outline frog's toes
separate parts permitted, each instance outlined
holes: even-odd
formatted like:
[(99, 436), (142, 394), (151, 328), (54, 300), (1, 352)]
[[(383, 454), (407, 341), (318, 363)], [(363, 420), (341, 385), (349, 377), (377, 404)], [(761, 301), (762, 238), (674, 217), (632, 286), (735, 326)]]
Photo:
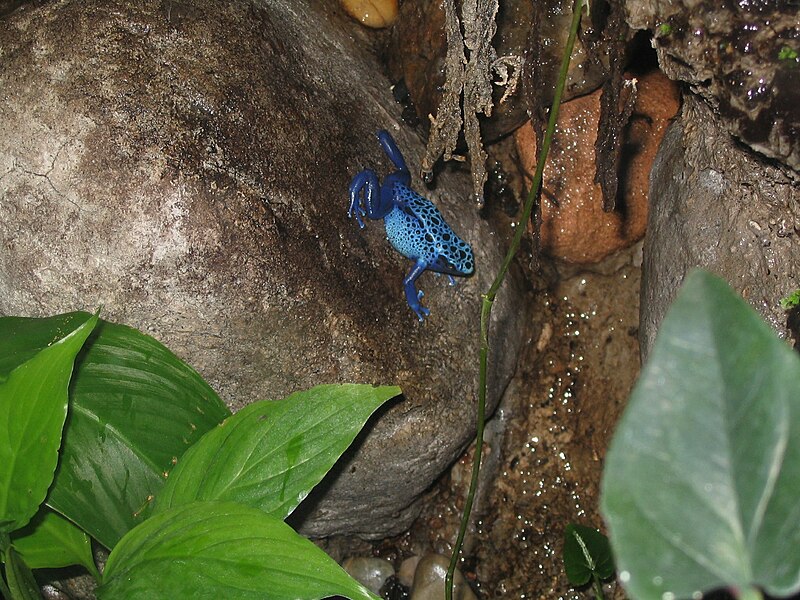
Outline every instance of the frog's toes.
[(364, 209), (359, 206), (352, 205), (348, 211), (348, 218), (355, 218), (360, 228), (364, 228), (365, 226), (363, 222), (362, 217), (366, 215)]
[(423, 306), (419, 305), (416, 307), (412, 307), (417, 316), (419, 321), (422, 322), (424, 321), (424, 318), (430, 314), (430, 310)]
[(454, 286), (457, 284), (456, 280), (452, 275), (448, 275), (449, 280), (449, 284), (450, 286)]
[(430, 315), (430, 310), (427, 308), (421, 305), (419, 301), (423, 298), (424, 294), (423, 290), (417, 290), (417, 301), (413, 302), (409, 301), (410, 308), (414, 311), (417, 316), (419, 321), (422, 322), (426, 316)]

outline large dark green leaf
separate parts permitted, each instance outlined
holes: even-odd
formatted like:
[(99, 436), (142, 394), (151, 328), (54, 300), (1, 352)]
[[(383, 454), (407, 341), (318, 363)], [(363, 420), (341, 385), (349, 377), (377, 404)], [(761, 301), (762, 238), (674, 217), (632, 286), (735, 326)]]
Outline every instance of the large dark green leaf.
[(156, 512), (197, 500), (226, 500), (239, 502), (260, 509), (277, 518), (285, 518), (321, 479), (350, 444), (374, 410), (387, 400), (402, 393), (398, 387), (373, 387), (366, 385), (321, 385), (307, 391), (297, 392), (282, 400), (257, 402), (239, 411), (193, 446), (179, 462), (157, 500)]
[(42, 568), (55, 568), (73, 565), (84, 565), (94, 576), (99, 577), (92, 556), (91, 540), (87, 535), (68, 520), (43, 505), (37, 514), (26, 527), (13, 533), (11, 537), (14, 546), (29, 567), (33, 569)]
[(339, 565), (312, 543), (294, 532), (289, 526), (257, 509), (230, 502), (198, 502), (177, 507), (152, 517), (125, 536), (110, 554), (103, 576), (103, 585), (96, 591), (99, 599), (150, 600), (154, 598), (174, 598), (243, 600), (247, 599), (294, 600), (312, 600), (340, 594), (352, 599), (377, 600), (366, 589), (348, 576)]
[(86, 314), (80, 319), (49, 318), (45, 324), (32, 319), (0, 318), (0, 387), (0, 531), (11, 532), (27, 524), (44, 499), (56, 468), (62, 433), (68, 406), (68, 389), (75, 357), (98, 321), (96, 316)]
[(649, 361), (645, 366), (609, 449), (603, 480), (602, 509), (607, 522), (621, 580), (634, 598), (688, 597), (723, 585), (746, 591), (757, 585), (780, 597), (800, 590), (800, 366), (800, 360), (723, 281), (704, 272), (692, 272), (663, 322)]
[(77, 360), (71, 394), (72, 404), (65, 434), (61, 460), (53, 487), (48, 497), (48, 504), (74, 522), (109, 549), (129, 530), (144, 519), (150, 510), (152, 497), (161, 489), (166, 475), (186, 449), (230, 413), (211, 388), (189, 367), (156, 340), (129, 327), (102, 321)]

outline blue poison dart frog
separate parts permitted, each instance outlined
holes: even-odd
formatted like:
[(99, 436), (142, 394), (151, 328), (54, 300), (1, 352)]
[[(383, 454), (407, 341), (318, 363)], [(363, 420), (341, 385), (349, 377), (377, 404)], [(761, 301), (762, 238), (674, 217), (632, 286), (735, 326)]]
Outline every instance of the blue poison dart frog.
[(387, 238), (396, 250), (413, 261), (414, 265), (403, 281), (407, 303), (421, 321), (431, 312), (419, 303), (424, 294), (414, 286), (417, 279), (426, 269), (448, 275), (451, 285), (455, 284), (454, 276), (468, 276), (474, 272), (474, 258), (471, 246), (456, 235), (432, 202), (410, 189), (410, 173), (402, 155), (391, 135), (382, 129), (377, 136), (385, 152), (396, 168), (394, 172), (385, 177), (381, 185), (374, 170), (366, 169), (356, 175), (349, 186), (350, 200), (348, 217), (354, 216), (360, 227), (364, 228), (363, 215), (373, 219), (384, 219)]

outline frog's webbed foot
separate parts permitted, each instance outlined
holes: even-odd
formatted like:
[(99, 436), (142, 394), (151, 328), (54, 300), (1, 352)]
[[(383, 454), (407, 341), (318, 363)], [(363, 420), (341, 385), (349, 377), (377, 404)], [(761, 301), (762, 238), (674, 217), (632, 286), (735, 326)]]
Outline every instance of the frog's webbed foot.
[(422, 306), (420, 301), (424, 295), (423, 290), (417, 290), (415, 286), (416, 279), (424, 272), (427, 267), (427, 263), (419, 259), (403, 281), (405, 293), (408, 305), (414, 311), (417, 316), (419, 321), (422, 322), (426, 316), (430, 315), (430, 310)]
[(420, 322), (423, 322), (425, 317), (430, 314), (430, 309), (427, 308), (421, 305), (420, 301), (424, 295), (424, 293), (422, 290), (418, 290), (417, 297), (417, 302), (413, 305), (409, 304), (416, 314)]
[(379, 194), (379, 183), (376, 173), (369, 168), (358, 173), (351, 182), (349, 188), (350, 201), (348, 213), (348, 218), (356, 217), (355, 218), (360, 228), (364, 228), (364, 223), (362, 217), (367, 216), (374, 219), (376, 194)]

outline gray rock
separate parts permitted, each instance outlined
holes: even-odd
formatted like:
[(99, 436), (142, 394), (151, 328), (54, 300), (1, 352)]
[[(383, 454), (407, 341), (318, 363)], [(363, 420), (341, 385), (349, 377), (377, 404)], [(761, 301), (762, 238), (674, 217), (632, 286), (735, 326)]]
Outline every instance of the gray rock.
[(649, 352), (659, 325), (687, 272), (694, 267), (704, 267), (723, 277), (756, 308), (780, 335), (787, 336), (786, 315), (779, 305), (779, 300), (800, 286), (800, 246), (797, 241), (800, 228), (800, 186), (780, 169), (768, 164), (758, 156), (735, 144), (703, 102), (690, 96), (686, 98), (680, 117), (668, 129), (651, 172), (649, 221), (645, 240), (641, 304), (640, 340), (643, 358)]
[(352, 557), (345, 560), (342, 564), (342, 568), (355, 579), (374, 593), (378, 594), (385, 581), (391, 576), (395, 574), (394, 568), (389, 560), (373, 557)]
[(651, 30), (654, 34), (653, 44), (657, 51), (661, 68), (670, 78), (687, 82), (692, 91), (707, 100), (722, 115), (719, 124), (749, 146), (767, 156), (779, 160), (800, 173), (800, 86), (797, 82), (800, 65), (800, 40), (797, 35), (798, 12), (796, 2), (781, 0), (770, 2), (721, 2), (709, 0), (626, 0), (627, 21), (632, 28)]
[[(429, 554), (421, 558), (416, 569), (411, 594), (411, 600), (442, 600), (445, 596), (444, 588), (446, 575), (449, 564), (449, 559), (441, 555), (435, 554)], [(454, 591), (453, 596), (454, 600), (478, 600), (476, 596), (467, 583), (460, 571), (456, 570), (454, 577)]]
[[(418, 512), (415, 500), (463, 449), (474, 433), (480, 293), (487, 289), (503, 255), (502, 241), (469, 203), (469, 182), (462, 176), (443, 173), (432, 196), (457, 232), (474, 245), (478, 273), (454, 288), (426, 273), (419, 282), (432, 316), (421, 326), (404, 301), (401, 280), (411, 265), (388, 246), (380, 223), (371, 221), (363, 232), (347, 218), (347, 184), (366, 165), (386, 174), (390, 167), (373, 134), (379, 127), (392, 130), (413, 171), (419, 163), (423, 141), (398, 125), (399, 108), (359, 26), (342, 17), (334, 3), (288, 0), (259, 3), (215, 1), (141, 3), (107, 0), (91, 3), (67, 1), (25, 4), (0, 21), (3, 68), (0, 72), (0, 314), (39, 315), (103, 306), (103, 317), (148, 331), (195, 367), (234, 409), (260, 398), (278, 398), (319, 383), (351, 381), (401, 385), (406, 396), (373, 421), (352, 452), (304, 507), (303, 532), (318, 536), (340, 533), (382, 537), (403, 531)], [(512, 277), (495, 305), (489, 400), (494, 408), (511, 376), (526, 327), (520, 289)]]

